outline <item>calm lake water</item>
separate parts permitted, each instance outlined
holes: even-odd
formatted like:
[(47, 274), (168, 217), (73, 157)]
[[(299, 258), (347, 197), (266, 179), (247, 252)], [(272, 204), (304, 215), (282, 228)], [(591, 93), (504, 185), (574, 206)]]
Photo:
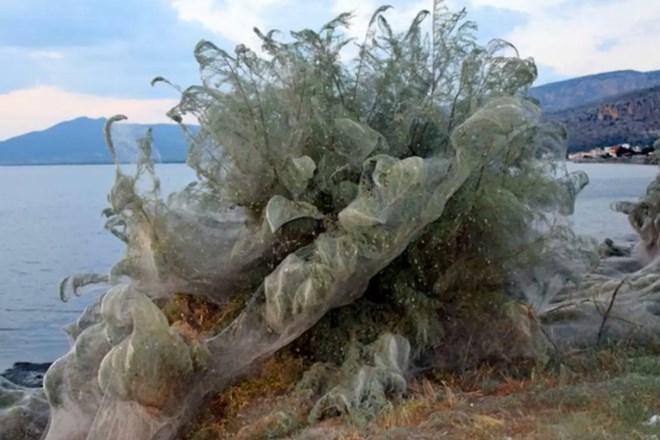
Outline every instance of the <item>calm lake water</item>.
[(574, 230), (579, 234), (592, 236), (601, 241), (605, 238), (611, 238), (617, 241), (636, 241), (637, 237), (629, 223), (626, 215), (612, 211), (610, 207), (612, 202), (621, 201), (636, 201), (644, 194), (648, 185), (660, 171), (657, 166), (628, 164), (578, 164), (568, 163), (568, 171), (583, 170), (589, 175), (590, 183), (580, 194), (577, 201), (573, 221)]
[[(68, 350), (69, 343), (61, 327), (76, 319), (83, 308), (94, 300), (95, 291), (63, 304), (58, 297), (55, 284), (64, 276), (78, 272), (106, 272), (123, 254), (123, 243), (104, 230), (101, 212), (108, 205), (106, 196), (114, 178), (114, 166), (0, 167), (0, 372), (16, 361), (44, 362), (56, 359)], [(638, 199), (658, 171), (654, 166), (608, 164), (569, 164), (569, 170), (582, 169), (590, 175), (591, 183), (579, 197), (573, 226), (579, 233), (591, 235), (599, 239), (610, 237), (620, 241), (633, 240), (635, 236), (625, 216), (610, 211), (609, 206), (612, 201)], [(158, 165), (157, 170), (165, 193), (181, 188), (195, 178), (193, 172), (184, 165)]]
[[(58, 281), (67, 275), (79, 272), (105, 272), (120, 259), (124, 251), (124, 244), (105, 230), (101, 211), (108, 206), (107, 194), (114, 181), (114, 167), (109, 165), (91, 165), (87, 166), (46, 166), (0, 167), (0, 372), (16, 361), (47, 362), (56, 359), (68, 350), (69, 342), (61, 327), (75, 320), (84, 307), (93, 302), (97, 292), (92, 292), (63, 304), (59, 299), (56, 288)], [(157, 170), (164, 193), (181, 188), (194, 179), (194, 173), (184, 165), (168, 165), (157, 165)]]

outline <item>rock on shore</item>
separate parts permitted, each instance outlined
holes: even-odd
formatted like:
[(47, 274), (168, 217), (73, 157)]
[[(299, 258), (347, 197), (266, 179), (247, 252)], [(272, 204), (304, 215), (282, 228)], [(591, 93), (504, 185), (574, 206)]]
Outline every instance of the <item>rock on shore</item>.
[(48, 424), (49, 412), (49, 406), (43, 389), (22, 387), (11, 382), (3, 377), (0, 377), (0, 440), (36, 440), (40, 439)]
[(0, 375), (11, 382), (17, 385), (30, 388), (39, 388), (43, 386), (43, 378), (51, 363), (40, 363), (16, 362), (13, 366), (2, 373)]

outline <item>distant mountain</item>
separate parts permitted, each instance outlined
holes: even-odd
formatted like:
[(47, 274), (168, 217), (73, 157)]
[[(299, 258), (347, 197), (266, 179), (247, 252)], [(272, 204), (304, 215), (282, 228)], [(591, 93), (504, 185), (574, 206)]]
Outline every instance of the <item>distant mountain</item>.
[[(99, 163), (112, 163), (102, 135), (105, 119), (93, 119), (82, 117), (73, 120), (60, 123), (45, 130), (32, 132), (0, 142), (0, 165), (94, 164)], [(187, 149), (186, 142), (181, 129), (174, 124), (141, 125), (137, 124), (118, 123), (113, 126), (113, 137), (119, 161), (134, 161), (137, 157), (136, 140), (144, 136), (149, 127), (153, 127), (154, 145), (154, 159), (163, 162), (185, 162)]]
[[(532, 88), (529, 94), (539, 101), (544, 111), (544, 118), (562, 121), (569, 128), (569, 152), (621, 143), (650, 144), (659, 137), (660, 123), (660, 70), (646, 73), (629, 70), (597, 74), (548, 84)], [(111, 160), (102, 135), (105, 119), (92, 119), (83, 117), (70, 121), (63, 122), (43, 131), (29, 133), (0, 142), (0, 165), (110, 163)], [(157, 161), (168, 162), (185, 162), (187, 150), (186, 142), (180, 128), (173, 124), (157, 124), (152, 126), (154, 134), (154, 156)], [(134, 161), (137, 156), (136, 140), (144, 135), (149, 126), (121, 123), (113, 125), (113, 136), (119, 159), (123, 161)]]
[(529, 94), (540, 102), (543, 109), (547, 112), (554, 112), (582, 106), (607, 99), (653, 87), (660, 86), (660, 70), (649, 72), (641, 72), (630, 70), (624, 70), (591, 75), (552, 83), (534, 87), (530, 90)]
[(660, 137), (660, 85), (611, 98), (603, 99), (601, 101), (569, 109), (545, 114), (546, 119), (557, 120), (565, 124), (569, 132), (569, 151), (583, 151), (594, 147), (609, 146), (624, 143), (650, 145)]

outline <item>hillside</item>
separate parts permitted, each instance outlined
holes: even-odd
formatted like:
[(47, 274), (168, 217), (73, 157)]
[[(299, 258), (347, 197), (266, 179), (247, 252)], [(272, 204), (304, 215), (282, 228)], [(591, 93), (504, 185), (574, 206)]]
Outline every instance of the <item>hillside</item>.
[(580, 151), (595, 147), (607, 146), (623, 143), (651, 145), (660, 135), (660, 86), (635, 92), (570, 109), (546, 114), (546, 119), (557, 120), (567, 125), (569, 133), (569, 151)]
[(630, 70), (623, 70), (592, 75), (561, 81), (534, 87), (530, 91), (530, 95), (540, 102), (545, 111), (554, 112), (582, 106), (607, 99), (660, 85), (660, 70), (649, 72), (641, 72)]
[[(0, 165), (32, 165), (67, 164), (112, 163), (103, 138), (103, 127), (106, 119), (93, 119), (82, 117), (73, 120), (60, 123), (45, 130), (32, 132), (0, 142)], [(163, 162), (184, 162), (187, 149), (185, 139), (179, 127), (173, 124), (140, 125), (136, 124), (116, 124), (113, 131), (118, 157), (122, 161), (130, 161), (136, 159), (135, 140), (143, 136), (150, 125), (153, 129), (154, 142), (154, 159)]]
[[(575, 151), (621, 143), (650, 144), (659, 136), (653, 132), (660, 129), (660, 70), (646, 73), (628, 70), (593, 75), (547, 84), (532, 88), (529, 94), (540, 102), (547, 119), (559, 120), (567, 125), (570, 134), (569, 151)], [(105, 119), (93, 119), (82, 117), (73, 120), (60, 123), (45, 130), (28, 133), (0, 142), (0, 165), (111, 163), (102, 135)], [(186, 143), (180, 129), (174, 124), (153, 124), (155, 142), (154, 157), (156, 161), (169, 162), (184, 162), (187, 150)], [(145, 134), (148, 125), (118, 124), (114, 133), (119, 159), (123, 161), (132, 161), (136, 157), (135, 140)]]

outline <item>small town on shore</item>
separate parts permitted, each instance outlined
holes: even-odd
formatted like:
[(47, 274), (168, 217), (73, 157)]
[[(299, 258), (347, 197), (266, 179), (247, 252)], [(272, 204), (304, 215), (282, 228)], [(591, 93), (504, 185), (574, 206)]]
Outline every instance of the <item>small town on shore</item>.
[(631, 163), (658, 165), (659, 161), (654, 148), (651, 146), (642, 146), (638, 145), (632, 146), (626, 143), (604, 147), (593, 148), (589, 150), (572, 153), (568, 155), (568, 160), (578, 163), (598, 162)]

